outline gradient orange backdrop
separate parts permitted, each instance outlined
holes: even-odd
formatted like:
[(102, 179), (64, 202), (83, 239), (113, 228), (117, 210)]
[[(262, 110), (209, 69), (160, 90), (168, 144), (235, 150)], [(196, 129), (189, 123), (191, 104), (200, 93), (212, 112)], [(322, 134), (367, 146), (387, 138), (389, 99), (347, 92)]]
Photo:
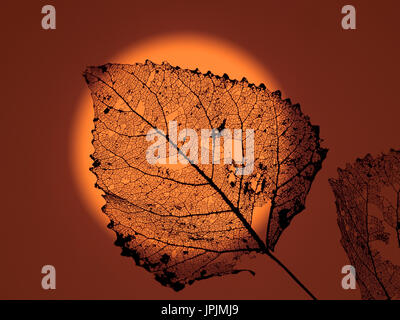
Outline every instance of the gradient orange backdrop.
[[(340, 28), (341, 8), (347, 1), (200, 1), (152, 1), (51, 1), (57, 11), (57, 29), (49, 32), (41, 29), (41, 7), (49, 3), (42, 1), (4, 2), (1, 23), (2, 48), (0, 52), (2, 64), (1, 164), (2, 172), (2, 216), (0, 280), (0, 298), (7, 299), (197, 299), (301, 299), (307, 296), (274, 263), (263, 257), (247, 261), (249, 267), (254, 267), (257, 275), (241, 274), (200, 281), (178, 293), (162, 286), (146, 271), (135, 266), (133, 261), (119, 255), (120, 249), (113, 245), (113, 233), (105, 228), (106, 221), (97, 219), (95, 208), (89, 204), (79, 184), (79, 173), (76, 169), (74, 142), (87, 139), (89, 133), (76, 129), (83, 102), (90, 95), (81, 76), (85, 66), (111, 62), (128, 62), (121, 56), (155, 39), (177, 34), (194, 35), (215, 41), (219, 44), (203, 52), (205, 56), (216, 47), (226, 48), (227, 59), (233, 56), (243, 57), (236, 67), (259, 72), (253, 81), (281, 88), (284, 97), (300, 104), (313, 123), (321, 126), (321, 135), (330, 151), (311, 189), (305, 210), (282, 235), (275, 254), (321, 299), (359, 299), (358, 291), (344, 291), (340, 286), (342, 266), (349, 263), (339, 242), (340, 236), (337, 226), (334, 199), (326, 179), (336, 175), (336, 168), (369, 152), (374, 154), (400, 147), (398, 120), (400, 116), (397, 93), (400, 55), (398, 14), (400, 7), (397, 1), (350, 1), (357, 8), (357, 31), (345, 31)], [(41, 290), (41, 267), (46, 264), (55, 265), (57, 272), (57, 288), (54, 292)], [(206, 68), (219, 73), (220, 62)]]

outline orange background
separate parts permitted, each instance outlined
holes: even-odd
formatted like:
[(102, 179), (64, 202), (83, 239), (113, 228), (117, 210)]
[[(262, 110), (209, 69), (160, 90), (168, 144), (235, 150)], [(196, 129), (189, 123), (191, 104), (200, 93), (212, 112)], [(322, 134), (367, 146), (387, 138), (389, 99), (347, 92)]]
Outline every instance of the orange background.
[[(341, 267), (349, 262), (340, 244), (334, 201), (327, 179), (336, 175), (336, 168), (370, 152), (375, 154), (399, 147), (399, 115), (398, 96), (400, 45), (398, 39), (400, 29), (398, 19), (400, 6), (397, 1), (350, 1), (357, 8), (357, 31), (343, 31), (340, 25), (342, 5), (351, 3), (346, 1), (230, 1), (163, 1), (159, 3), (147, 1), (50, 1), (57, 9), (57, 30), (47, 31), (41, 29), (41, 7), (48, 1), (4, 2), (1, 23), (2, 96), (1, 131), (2, 215), (0, 281), (0, 298), (5, 299), (231, 299), (301, 299), (307, 296), (273, 262), (262, 256), (248, 262), (257, 274), (253, 277), (246, 273), (200, 281), (178, 293), (162, 286), (145, 270), (135, 266), (133, 261), (119, 255), (121, 249), (113, 245), (113, 233), (97, 222), (82, 199), (74, 181), (69, 144), (75, 116), (82, 94), (88, 93), (81, 75), (86, 66), (103, 64), (137, 42), (168, 33), (195, 32), (223, 39), (245, 50), (263, 64), (281, 86), (283, 96), (300, 103), (313, 124), (321, 125), (321, 135), (330, 151), (310, 191), (306, 210), (296, 218), (280, 239), (275, 253), (311, 290), (319, 299), (359, 299), (358, 291), (346, 291), (341, 288)], [(41, 288), (41, 267), (46, 264), (55, 265), (57, 272), (57, 290), (47, 292)]]

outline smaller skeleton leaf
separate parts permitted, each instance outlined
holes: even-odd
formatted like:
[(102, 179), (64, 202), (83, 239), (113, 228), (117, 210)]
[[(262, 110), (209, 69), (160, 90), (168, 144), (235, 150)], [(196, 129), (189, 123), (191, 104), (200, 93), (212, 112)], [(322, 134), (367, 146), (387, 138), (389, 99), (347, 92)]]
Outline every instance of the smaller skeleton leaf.
[[(310, 124), (309, 118), (301, 112), (300, 106), (282, 98), (279, 91), (269, 92), (264, 85), (252, 85), (244, 78), (240, 81), (229, 79), (228, 75), (216, 76), (210, 72), (203, 74), (196, 70), (186, 70), (164, 63), (159, 65), (147, 60), (144, 64), (125, 65), (113, 64), (87, 68), (84, 75), (94, 101), (93, 164), (91, 170), (97, 177), (96, 186), (103, 191), (106, 203), (102, 210), (110, 219), (109, 227), (117, 234), (116, 245), (122, 247), (122, 254), (134, 258), (136, 263), (154, 274), (158, 282), (177, 290), (200, 279), (240, 272), (235, 266), (241, 256), (253, 252), (265, 253), (273, 250), (281, 234), (295, 216), (304, 209), (306, 197), (316, 174), (320, 169), (327, 150), (320, 147), (319, 128)], [(266, 204), (270, 204), (267, 233), (261, 239), (252, 227), (254, 208)], [(204, 132), (209, 132), (206, 145), (199, 140)], [(202, 148), (187, 148), (188, 143)], [(199, 161), (207, 157), (216, 161)], [(151, 149), (156, 143), (159, 148)], [(233, 139), (229, 145), (230, 134)]]
[(342, 235), (341, 242), (348, 256), (351, 263), (356, 268), (356, 278), (363, 299), (400, 299), (400, 268), (399, 264), (400, 250), (400, 151), (391, 150), (388, 154), (383, 154), (375, 158), (369, 155), (362, 159), (358, 159), (353, 165), (347, 165), (345, 169), (338, 169), (338, 178), (329, 180), (336, 199), (339, 229)]

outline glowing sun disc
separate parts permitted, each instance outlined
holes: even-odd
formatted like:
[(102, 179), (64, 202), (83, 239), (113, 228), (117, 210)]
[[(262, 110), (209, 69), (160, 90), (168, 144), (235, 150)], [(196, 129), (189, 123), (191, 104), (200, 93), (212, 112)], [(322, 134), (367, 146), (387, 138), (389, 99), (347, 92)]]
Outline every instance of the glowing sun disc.
[[(222, 75), (226, 72), (231, 79), (241, 80), (245, 76), (250, 83), (260, 84), (264, 83), (269, 90), (276, 90), (278, 86), (275, 80), (254, 57), (232, 43), (206, 35), (183, 33), (154, 37), (146, 41), (136, 43), (122, 52), (104, 62), (131, 64), (149, 59), (155, 63), (161, 63), (167, 60), (171, 65), (189, 69), (198, 69), (204, 73), (210, 70), (213, 74)], [(88, 210), (103, 228), (109, 221), (105, 214), (100, 211), (105, 202), (101, 196), (102, 192), (94, 187), (96, 178), (89, 170), (92, 164), (89, 155), (93, 153), (92, 138), (91, 130), (94, 129), (92, 100), (88, 89), (83, 92), (77, 104), (77, 109), (74, 117), (70, 140), (71, 169), (79, 193)]]

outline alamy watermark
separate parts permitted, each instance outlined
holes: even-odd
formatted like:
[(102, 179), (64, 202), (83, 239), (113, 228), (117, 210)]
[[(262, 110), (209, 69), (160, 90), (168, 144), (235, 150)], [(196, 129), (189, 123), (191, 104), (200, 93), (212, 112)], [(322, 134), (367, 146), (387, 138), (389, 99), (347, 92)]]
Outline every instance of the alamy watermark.
[[(170, 121), (168, 125), (168, 135), (162, 129), (153, 128), (149, 130), (146, 136), (146, 141), (156, 141), (147, 148), (146, 153), (146, 160), (151, 164), (199, 164), (221, 164), (221, 138), (223, 138), (223, 164), (235, 164), (235, 175), (248, 175), (252, 173), (254, 169), (254, 129), (246, 129), (244, 138), (242, 129), (224, 129), (220, 131), (217, 129), (200, 129), (200, 140), (196, 130), (185, 128), (178, 133), (176, 121)], [(182, 141), (182, 145), (178, 146)]]
[(42, 288), (45, 290), (55, 290), (56, 288), (56, 270), (54, 266), (52, 265), (44, 265), (41, 270), (41, 273), (45, 275), (46, 276), (43, 276), (41, 283)]
[(42, 7), (41, 12), (41, 13), (45, 15), (42, 18), (41, 23), (42, 29), (47, 30), (52, 30), (56, 29), (56, 10), (54, 6), (52, 5), (46, 5)]
[(356, 270), (354, 266), (350, 265), (345, 265), (344, 267), (343, 265), (341, 272), (346, 275), (342, 278), (341, 287), (346, 290), (352, 289), (352, 290), (356, 289)]

